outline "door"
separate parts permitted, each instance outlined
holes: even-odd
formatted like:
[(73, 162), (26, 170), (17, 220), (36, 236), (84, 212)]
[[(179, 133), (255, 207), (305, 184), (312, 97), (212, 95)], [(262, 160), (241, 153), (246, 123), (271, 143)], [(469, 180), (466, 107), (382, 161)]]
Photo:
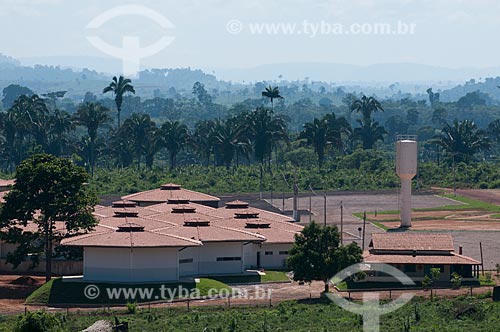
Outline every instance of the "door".
[(261, 267), (261, 252), (257, 252), (257, 268), (260, 269)]

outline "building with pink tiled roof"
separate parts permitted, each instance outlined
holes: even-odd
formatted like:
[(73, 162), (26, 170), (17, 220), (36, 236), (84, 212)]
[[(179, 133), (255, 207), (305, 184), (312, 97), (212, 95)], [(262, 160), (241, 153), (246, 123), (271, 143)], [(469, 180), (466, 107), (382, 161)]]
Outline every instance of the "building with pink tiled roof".
[[(478, 278), (480, 262), (467, 256), (462, 255), (462, 252), (455, 253), (452, 236), (448, 234), (424, 233), (392, 232), (386, 233), (376, 233), (372, 234), (372, 239), (369, 245), (369, 250), (364, 253), (364, 262), (371, 266), (383, 263), (391, 265), (404, 272), (415, 281), (419, 282), (423, 280), (425, 276), (430, 274), (431, 268), (439, 268), (441, 272), (440, 277), (440, 281), (445, 282), (449, 282), (453, 273), (458, 273), (464, 280)], [(394, 280), (383, 273), (377, 272), (370, 275), (366, 280), (369, 281), (388, 281), (393, 282)]]
[(220, 199), (216, 197), (206, 194), (182, 188), (182, 186), (177, 184), (169, 183), (161, 186), (160, 188), (132, 194), (122, 197), (122, 199), (136, 202), (140, 206), (147, 206), (167, 202), (168, 200), (179, 199), (184, 199), (196, 203), (216, 208), (218, 207)]
[(136, 282), (177, 280), (184, 277), (230, 274), (240, 274), (250, 268), (282, 268), (294, 241), (294, 237), (303, 227), (293, 224), (291, 218), (263, 210), (248, 207), (248, 203), (239, 201), (231, 202), (224, 208), (216, 208), (194, 203), (186, 198), (169, 198), (166, 202), (143, 207), (128, 199), (115, 202), (110, 207), (98, 206), (93, 214), (99, 219), (99, 227), (92, 233), (64, 239), (61, 244), (67, 246), (84, 247), (84, 278), (93, 281), (121, 281)]

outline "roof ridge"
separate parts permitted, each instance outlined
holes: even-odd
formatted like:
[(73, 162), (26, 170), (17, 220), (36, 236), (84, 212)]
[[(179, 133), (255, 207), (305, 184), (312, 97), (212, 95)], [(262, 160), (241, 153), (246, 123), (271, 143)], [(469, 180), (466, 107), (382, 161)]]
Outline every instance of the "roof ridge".
[(74, 242), (78, 240), (89, 238), (101, 235), (103, 234), (112, 233), (115, 231), (111, 230), (110, 230), (106, 232), (95, 232), (79, 235), (63, 239), (62, 241), (61, 239), (61, 245), (63, 241), (64, 243), (65, 244)]
[[(202, 245), (202, 242), (200, 241), (184, 237), (171, 234), (164, 233), (160, 231), (150, 230), (146, 231), (145, 232), (153, 233), (159, 235), (166, 236), (182, 240), (185, 240), (194, 243)], [(177, 228), (175, 227), (170, 227), (173, 228)], [(179, 225), (178, 227), (180, 227)]]
[(215, 227), (232, 231), (234, 231), (257, 237), (259, 237), (265, 240), (267, 240), (268, 239), (264, 236), (260, 234), (252, 232), (247, 231), (240, 229), (228, 227), (226, 226), (215, 225), (212, 227)]

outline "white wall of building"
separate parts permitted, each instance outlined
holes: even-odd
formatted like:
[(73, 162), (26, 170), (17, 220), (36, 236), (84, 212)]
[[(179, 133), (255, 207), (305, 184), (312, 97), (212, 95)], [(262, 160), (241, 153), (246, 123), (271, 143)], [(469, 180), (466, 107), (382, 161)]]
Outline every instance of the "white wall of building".
[[(239, 242), (209, 242), (200, 247), (187, 248), (179, 252), (179, 262), (184, 261), (184, 263), (179, 263), (179, 273), (181, 277), (185, 276), (204, 275), (239, 274), (243, 272), (244, 264), (243, 247), (243, 243)], [(192, 259), (194, 261), (187, 263), (186, 261)]]
[(178, 248), (135, 248), (131, 250), (130, 248), (97, 248), (87, 247), (84, 251), (84, 277), (86, 280), (99, 281), (132, 282), (157, 282), (178, 280)]
[(293, 244), (267, 244), (249, 244), (244, 247), (245, 269), (256, 268), (258, 264), (257, 259), (259, 252), (260, 254), (260, 268), (269, 269), (273, 268), (280, 269), (284, 268), (286, 259), (288, 256), (288, 252), (291, 248)]

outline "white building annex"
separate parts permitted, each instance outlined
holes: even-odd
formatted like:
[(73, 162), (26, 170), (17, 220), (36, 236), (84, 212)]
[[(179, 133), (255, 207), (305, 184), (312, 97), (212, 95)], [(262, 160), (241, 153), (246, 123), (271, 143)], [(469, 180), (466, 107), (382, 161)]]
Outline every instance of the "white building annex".
[(122, 282), (152, 282), (173, 281), (188, 277), (219, 275), (241, 274), (250, 269), (269, 269), (284, 268), (289, 249), (293, 246), (295, 234), (302, 230), (302, 226), (294, 224), (292, 218), (283, 215), (249, 207), (248, 203), (239, 201), (230, 202), (224, 207), (218, 208), (194, 203), (187, 197), (175, 196), (170, 192), (167, 202), (139, 207), (136, 202), (126, 200), (115, 202), (109, 207), (97, 206), (94, 213), (100, 223), (92, 233), (64, 239), (60, 245), (82, 247), (84, 252), (83, 269), (84, 280), (93, 281)]

